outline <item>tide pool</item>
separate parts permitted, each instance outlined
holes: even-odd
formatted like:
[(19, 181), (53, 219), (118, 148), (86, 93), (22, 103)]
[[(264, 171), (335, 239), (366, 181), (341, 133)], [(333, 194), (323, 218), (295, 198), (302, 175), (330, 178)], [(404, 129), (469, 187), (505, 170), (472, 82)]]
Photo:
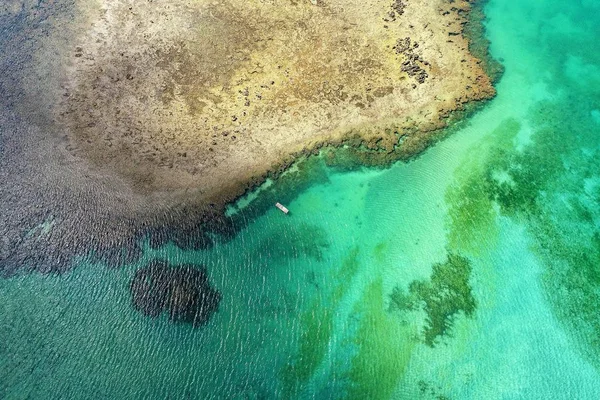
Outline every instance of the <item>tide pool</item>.
[[(84, 259), (70, 272), (59, 276), (32, 274), (0, 280), (0, 398), (121, 398), (514, 399), (597, 399), (600, 395), (600, 151), (600, 3), (593, 1), (490, 0), (485, 9), (492, 54), (507, 68), (497, 87), (498, 95), (457, 132), (409, 163), (398, 163), (389, 168), (341, 172), (321, 166), (312, 184), (287, 203), (289, 217), (274, 208), (246, 225), (233, 239), (206, 250), (184, 251), (171, 244), (155, 250), (145, 243), (143, 258), (135, 264), (116, 269)], [(165, 314), (153, 320), (133, 309), (129, 285), (137, 269), (160, 257), (175, 265), (189, 263), (205, 267), (212, 286), (222, 294), (219, 308), (206, 325), (197, 328), (170, 322)], [(267, 195), (260, 191), (242, 202), (245, 207)]]

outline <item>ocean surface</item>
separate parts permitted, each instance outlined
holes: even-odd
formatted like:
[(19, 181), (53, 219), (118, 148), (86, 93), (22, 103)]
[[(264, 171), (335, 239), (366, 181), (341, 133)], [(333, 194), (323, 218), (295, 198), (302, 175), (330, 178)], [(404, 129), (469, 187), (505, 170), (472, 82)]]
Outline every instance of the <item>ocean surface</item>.
[[(506, 67), (497, 89), (498, 95), (457, 131), (415, 160), (385, 169), (364, 169), (348, 172), (320, 168), (313, 183), (286, 205), (292, 212), (287, 216), (275, 208), (248, 223), (233, 239), (206, 250), (184, 251), (171, 244), (155, 250), (145, 243), (143, 259), (118, 269), (82, 258), (71, 272), (60, 275), (26, 274), (0, 280), (0, 398), (90, 398), (376, 399), (600, 399), (600, 27), (600, 2), (596, 0), (489, 0), (485, 9), (492, 54)], [(153, 259), (167, 259), (171, 265), (192, 264), (205, 267), (211, 285), (222, 294), (218, 309), (205, 325), (173, 324), (165, 313), (153, 319), (134, 309), (129, 286), (136, 271)], [(233, 215), (241, 215), (266, 193), (260, 191), (230, 208)], [(53, 229), (42, 221), (32, 236)], [(276, 181), (267, 190), (278, 190)]]

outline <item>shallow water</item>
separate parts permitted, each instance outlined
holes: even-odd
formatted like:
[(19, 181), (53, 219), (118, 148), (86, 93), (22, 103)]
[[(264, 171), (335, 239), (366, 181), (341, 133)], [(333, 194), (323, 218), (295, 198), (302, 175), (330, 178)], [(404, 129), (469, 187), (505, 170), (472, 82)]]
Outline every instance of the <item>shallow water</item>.
[[(203, 251), (183, 251), (172, 245), (156, 250), (146, 246), (142, 261), (116, 270), (84, 260), (71, 272), (60, 276), (26, 275), (0, 280), (0, 398), (211, 398), (335, 398), (594, 399), (600, 397), (600, 317), (598, 313), (600, 281), (600, 75), (600, 3), (593, 1), (491, 0), (486, 8), (492, 53), (507, 67), (495, 99), (469, 121), (468, 125), (412, 162), (385, 169), (344, 173), (327, 170), (327, 182), (317, 182), (287, 205), (293, 213), (287, 217), (274, 208), (249, 224), (231, 241)], [(160, 256), (174, 264), (193, 263), (206, 266), (212, 284), (223, 294), (218, 312), (202, 328), (171, 324), (165, 315), (153, 320), (133, 310), (128, 286), (137, 268)]]

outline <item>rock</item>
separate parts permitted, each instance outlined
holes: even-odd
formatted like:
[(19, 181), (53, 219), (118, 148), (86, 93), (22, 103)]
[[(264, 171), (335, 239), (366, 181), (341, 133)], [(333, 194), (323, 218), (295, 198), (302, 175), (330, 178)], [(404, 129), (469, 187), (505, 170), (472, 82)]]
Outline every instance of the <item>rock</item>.
[(188, 264), (174, 267), (169, 266), (167, 261), (161, 260), (155, 260), (145, 267), (138, 270), (131, 282), (130, 287), (133, 305), (137, 310), (150, 317), (157, 317), (163, 312), (167, 312), (171, 321), (189, 323), (196, 327), (207, 323), (211, 315), (217, 311), (221, 296), (219, 292), (210, 286), (205, 270)]

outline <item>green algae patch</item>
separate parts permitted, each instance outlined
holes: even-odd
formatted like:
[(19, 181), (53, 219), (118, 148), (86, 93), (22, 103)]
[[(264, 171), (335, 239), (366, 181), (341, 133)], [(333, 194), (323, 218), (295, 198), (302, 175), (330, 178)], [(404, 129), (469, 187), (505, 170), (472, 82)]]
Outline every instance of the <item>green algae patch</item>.
[(335, 281), (337, 284), (332, 292), (332, 301), (336, 303), (340, 301), (342, 297), (346, 294), (352, 280), (358, 271), (359, 263), (358, 257), (359, 255), (359, 247), (354, 247), (344, 260), (340, 269), (336, 275)]
[[(530, 109), (528, 125), (535, 128), (525, 140), (521, 137), (524, 128), (515, 120), (506, 120), (491, 134), (470, 150), (477, 156), (461, 165), (455, 173), (457, 182), (447, 190), (446, 199), (449, 209), (447, 225), (448, 249), (476, 255), (485, 250), (487, 241), (493, 240), (498, 235), (497, 216), (504, 216), (525, 224), (533, 240), (533, 250), (539, 255), (544, 267), (542, 282), (555, 314), (579, 344), (582, 351), (598, 366), (597, 357), (600, 352), (600, 321), (598, 293), (600, 289), (600, 250), (598, 246), (600, 211), (598, 205), (600, 141), (595, 133), (598, 127), (588, 113), (595, 105), (583, 102), (568, 104), (543, 101)], [(393, 304), (402, 309), (409, 310), (415, 307), (414, 296), (415, 286), (407, 293), (397, 290), (393, 294)], [(570, 111), (568, 118), (563, 114), (566, 106)], [(429, 337), (435, 334), (436, 330), (430, 330)]]
[(366, 289), (361, 299), (355, 306), (355, 311), (360, 317), (360, 325), (353, 342), (358, 350), (352, 359), (348, 377), (351, 383), (346, 395), (348, 399), (391, 399), (393, 394), (406, 370), (413, 348), (417, 343), (414, 339), (414, 328), (400, 323), (397, 318), (385, 310), (382, 278), (379, 278)]
[(463, 184), (454, 186), (449, 189), (446, 194), (446, 202), (451, 205), (448, 214), (448, 244), (450, 248), (464, 250), (477, 254), (482, 248), (481, 244), (487, 237), (480, 234), (485, 231), (488, 236), (497, 236), (496, 213), (494, 210), (492, 202), (485, 192), (485, 183), (479, 178), (478, 173), (468, 177)]
[(393, 289), (390, 299), (390, 307), (404, 312), (424, 311), (426, 315), (425, 320), (425, 325), (422, 332), (422, 339), (424, 343), (431, 347), (435, 346), (441, 338), (449, 336), (454, 322), (459, 315), (472, 316), (476, 308), (476, 301), (473, 295), (470, 280), (472, 269), (468, 259), (459, 255), (450, 253), (446, 261), (433, 265), (431, 277), (428, 281), (419, 280), (411, 282), (407, 293), (399, 287)]
[(351, 250), (339, 269), (332, 278), (332, 282), (338, 282), (331, 292), (323, 295), (319, 293), (311, 305), (300, 317), (300, 325), (301, 325), (298, 351), (292, 362), (283, 367), (281, 374), (284, 398), (296, 398), (305, 386), (309, 379), (314, 375), (325, 359), (333, 333), (333, 324), (335, 312), (341, 300), (347, 292), (359, 266), (358, 256), (360, 250), (356, 247)]
[[(447, 222), (447, 235), (448, 245), (451, 250), (465, 252), (471, 254), (478, 255), (497, 239), (498, 233), (496, 204), (499, 197), (511, 192), (514, 181), (507, 172), (510, 168), (510, 159), (509, 155), (518, 134), (522, 128), (520, 123), (513, 119), (507, 119), (500, 124), (490, 135), (488, 139), (477, 144), (470, 149), (471, 153), (479, 155), (478, 157), (468, 158), (458, 167), (455, 173), (455, 183), (448, 188), (445, 195), (445, 200), (449, 207)], [(487, 163), (491, 159), (503, 160), (501, 165), (497, 163)]]
[(307, 382), (324, 360), (333, 329), (333, 310), (329, 307), (323, 305), (318, 300), (311, 309), (301, 315), (300, 320), (302, 328), (298, 353), (294, 363), (286, 365), (282, 371), (283, 393), (285, 398), (295, 398)]
[(531, 214), (538, 211), (538, 200), (540, 194), (563, 167), (559, 148), (563, 147), (561, 136), (552, 130), (547, 130), (538, 133), (533, 136), (531, 145), (526, 147), (523, 151), (508, 151), (502, 148), (495, 148), (491, 154), (489, 163), (486, 169), (484, 177), (488, 185), (488, 196), (496, 202), (504, 213), (509, 215), (524, 214)]
[(374, 248), (373, 251), (373, 256), (378, 263), (382, 263), (383, 262), (385, 258), (386, 252), (387, 251), (389, 246), (389, 242), (387, 241), (386, 241), (378, 243)]

